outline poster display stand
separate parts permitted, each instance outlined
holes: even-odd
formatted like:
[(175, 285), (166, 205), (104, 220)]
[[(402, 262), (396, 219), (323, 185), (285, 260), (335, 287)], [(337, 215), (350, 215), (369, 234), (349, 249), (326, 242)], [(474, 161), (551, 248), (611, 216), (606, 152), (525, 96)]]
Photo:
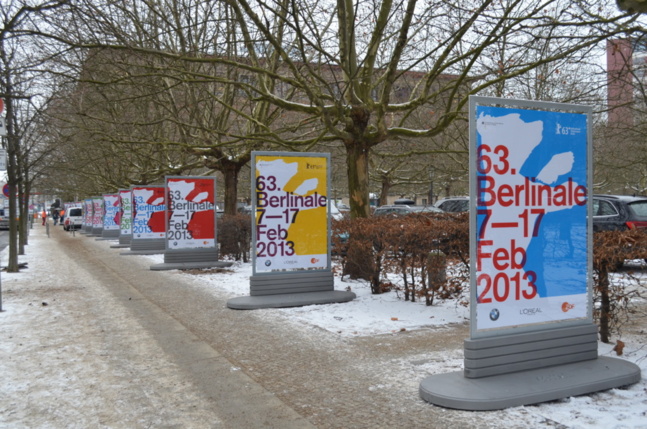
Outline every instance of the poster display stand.
[(118, 193), (119, 199), (119, 230), (118, 243), (111, 245), (111, 248), (129, 248), (132, 240), (132, 193), (130, 189), (119, 189)]
[(470, 338), (464, 341), (464, 371), (426, 377), (418, 387), (421, 398), (436, 405), (465, 410), (492, 410), (553, 400), (632, 384), (641, 380), (640, 367), (622, 359), (598, 356), (597, 327), (592, 320), (592, 234), (590, 198), (592, 186), (591, 109), (584, 106), (471, 96), (470, 101), (470, 271), (471, 307)]
[(348, 302), (356, 298), (353, 292), (334, 290), (334, 277), (331, 269), (330, 234), (330, 207), (327, 196), (330, 190), (330, 155), (316, 153), (252, 152), (253, 181), (252, 186), (252, 254), (253, 274), (250, 279), (250, 295), (231, 299), (226, 304), (231, 309), (249, 309), (274, 308)]
[(131, 186), (133, 205), (132, 237), (129, 251), (119, 253), (122, 255), (151, 255), (164, 253), (165, 245), (165, 229), (166, 223), (164, 218), (166, 211), (166, 194), (164, 185)]
[(104, 209), (103, 218), (103, 227), (101, 235), (101, 239), (106, 240), (114, 240), (118, 239), (120, 230), (119, 225), (120, 217), (119, 213), (120, 211), (119, 194), (107, 194), (103, 196), (103, 205)]
[(80, 233), (87, 235), (92, 235), (93, 211), (93, 206), (92, 199), (85, 199), (83, 202), (83, 220), (82, 227)]
[(92, 197), (91, 199), (93, 208), (92, 225), (90, 233), (90, 236), (97, 237), (101, 237), (103, 229), (103, 216), (104, 212), (103, 201), (103, 197)]
[(166, 207), (166, 234), (164, 256), (164, 263), (152, 265), (150, 269), (155, 271), (179, 269), (199, 269), (217, 267), (231, 267), (231, 262), (218, 261), (219, 254), (218, 249), (216, 227), (217, 223), (216, 210), (216, 181), (214, 177), (167, 176), (166, 181), (167, 202)]

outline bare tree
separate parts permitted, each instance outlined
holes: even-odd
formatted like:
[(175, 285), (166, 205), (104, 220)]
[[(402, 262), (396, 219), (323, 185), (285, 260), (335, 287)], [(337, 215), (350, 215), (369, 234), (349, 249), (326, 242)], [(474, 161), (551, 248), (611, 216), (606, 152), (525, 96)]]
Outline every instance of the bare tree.
[[(345, 152), (348, 187), (353, 217), (369, 215), (369, 157), (374, 148), (396, 140), (411, 146), (422, 139), (442, 147), (427, 147), (427, 152), (447, 150), (444, 139), (430, 139), (445, 134), (456, 121), (464, 120), (467, 98), (534, 72), (535, 80), (545, 82), (544, 90), (527, 94), (540, 97), (550, 85), (552, 64), (597, 45), (611, 35), (640, 29), (633, 16), (583, 0), (421, 1), (321, 0), (307, 3), (282, 0), (259, 2), (252, 0), (225, 0), (216, 3), (185, 0), (170, 0), (163, 2), (75, 2), (68, 19), (57, 19), (66, 25), (66, 34), (56, 36), (72, 45), (86, 48), (111, 47), (188, 63), (221, 65), (220, 72), (204, 74), (204, 67), (182, 67), (182, 83), (192, 87), (196, 81), (233, 86), (247, 93), (254, 112), (265, 112), (260, 117), (240, 109), (241, 96), (230, 103), (211, 88), (214, 100), (249, 121), (243, 132), (230, 139), (231, 131), (215, 127), (203, 127), (224, 139), (202, 139), (204, 155), (225, 160), (225, 154), (210, 149), (236, 146), (248, 148), (259, 142), (299, 151), (336, 142)], [(224, 71), (233, 69), (242, 82)], [(425, 118), (422, 123), (412, 118)]]
[[(252, 69), (257, 75), (259, 97), (287, 110), (321, 120), (317, 138), (322, 141), (339, 140), (346, 150), (351, 211), (354, 216), (368, 216), (369, 156), (371, 149), (389, 140), (412, 140), (440, 135), (459, 118), (464, 117), (464, 108), (470, 94), (478, 93), (505, 80), (523, 76), (529, 72), (597, 44), (613, 33), (627, 30), (632, 18), (582, 2), (550, 1), (436, 1), (421, 3), (414, 0), (393, 2), (349, 1), (301, 3), (278, 1), (258, 3), (243, 0), (230, 3), (241, 25), (241, 37), (247, 49), (246, 63), (240, 65)], [(263, 85), (263, 77), (269, 75), (263, 67), (264, 52), (278, 52), (284, 62), (279, 72), (284, 83), (296, 89), (303, 98), (298, 101), (287, 100)], [(488, 50), (496, 49), (496, 42), (506, 37), (508, 65), (491, 72), (496, 59), (489, 59)], [(420, 73), (417, 83), (405, 101), (396, 100), (397, 86), (411, 71)], [(435, 114), (420, 128), (408, 127), (410, 117), (421, 110), (427, 110), (434, 105)], [(275, 38), (277, 26), (290, 36), (289, 41)], [(540, 59), (531, 54), (539, 44), (547, 49)]]
[[(1, 26), (0, 31), (0, 97), (5, 98), (6, 110), (7, 138), (3, 145), (7, 150), (8, 157), (7, 182), (9, 190), (9, 206), (10, 228), (8, 271), (15, 272), (19, 270), (18, 263), (19, 244), (18, 237), (22, 236), (21, 244), (26, 243), (26, 232), (27, 206), (29, 198), (29, 151), (23, 145), (23, 138), (28, 132), (37, 110), (38, 85), (35, 84), (37, 73), (33, 72), (44, 59), (33, 56), (28, 50), (28, 46), (23, 39), (35, 15), (61, 7), (66, 1), (55, 1), (29, 2), (21, 0), (14, 0), (0, 3), (0, 12)], [(17, 223), (19, 212), (23, 222)], [(17, 205), (18, 201), (23, 201), (22, 208)]]

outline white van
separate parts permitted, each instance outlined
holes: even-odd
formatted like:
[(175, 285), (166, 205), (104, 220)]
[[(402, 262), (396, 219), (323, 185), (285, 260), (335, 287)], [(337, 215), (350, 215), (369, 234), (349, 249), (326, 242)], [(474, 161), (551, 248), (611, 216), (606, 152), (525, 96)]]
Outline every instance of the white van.
[(64, 230), (68, 231), (72, 229), (79, 229), (82, 227), (83, 219), (83, 211), (81, 207), (73, 207), (68, 209), (65, 213), (64, 224)]

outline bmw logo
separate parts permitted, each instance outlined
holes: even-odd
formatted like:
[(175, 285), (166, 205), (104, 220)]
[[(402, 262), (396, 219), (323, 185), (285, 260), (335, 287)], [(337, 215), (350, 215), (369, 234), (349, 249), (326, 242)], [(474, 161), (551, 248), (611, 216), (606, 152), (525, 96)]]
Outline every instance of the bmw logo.
[(490, 311), (489, 316), (492, 321), (497, 321), (500, 315), (499, 310), (495, 308)]
[(270, 260), (266, 260), (265, 262), (265, 266), (269, 267), (271, 265), (271, 261)]

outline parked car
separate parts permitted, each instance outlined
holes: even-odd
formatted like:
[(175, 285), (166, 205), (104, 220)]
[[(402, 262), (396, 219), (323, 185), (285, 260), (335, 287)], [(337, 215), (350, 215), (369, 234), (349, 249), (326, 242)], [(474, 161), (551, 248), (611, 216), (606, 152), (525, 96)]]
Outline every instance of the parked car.
[[(622, 196), (614, 195), (594, 195), (592, 200), (593, 224), (593, 228), (594, 232), (601, 231), (612, 231), (643, 230), (647, 233), (647, 197)], [(647, 234), (644, 239), (630, 244), (622, 250), (623, 254), (621, 259), (614, 262), (613, 269), (618, 269), (623, 266), (624, 260), (631, 259), (645, 259), (647, 262)]]
[(378, 207), (374, 210), (373, 214), (374, 216), (403, 215), (428, 212), (429, 213), (443, 213), (443, 210), (433, 206), (415, 206), (396, 204), (398, 205), (386, 205)]
[(413, 210), (407, 205), (384, 205), (376, 208), (373, 213), (373, 216), (379, 216), (400, 215), (404, 215), (413, 213)]
[(458, 212), (465, 212), (469, 211), (469, 203), (470, 199), (466, 196), (460, 196), (456, 197), (450, 197), (439, 200), (433, 205), (438, 208), (439, 208), (445, 212), (457, 213)]
[(64, 221), (64, 230), (69, 231), (72, 229), (81, 229), (83, 222), (83, 211), (81, 207), (72, 207), (67, 210), (65, 214)]
[(393, 202), (394, 205), (407, 205), (412, 206), (416, 204), (414, 200), (405, 198), (401, 198), (403, 199), (398, 199)]
[(647, 228), (647, 197), (641, 197), (610, 195), (593, 195), (593, 231), (643, 229)]

